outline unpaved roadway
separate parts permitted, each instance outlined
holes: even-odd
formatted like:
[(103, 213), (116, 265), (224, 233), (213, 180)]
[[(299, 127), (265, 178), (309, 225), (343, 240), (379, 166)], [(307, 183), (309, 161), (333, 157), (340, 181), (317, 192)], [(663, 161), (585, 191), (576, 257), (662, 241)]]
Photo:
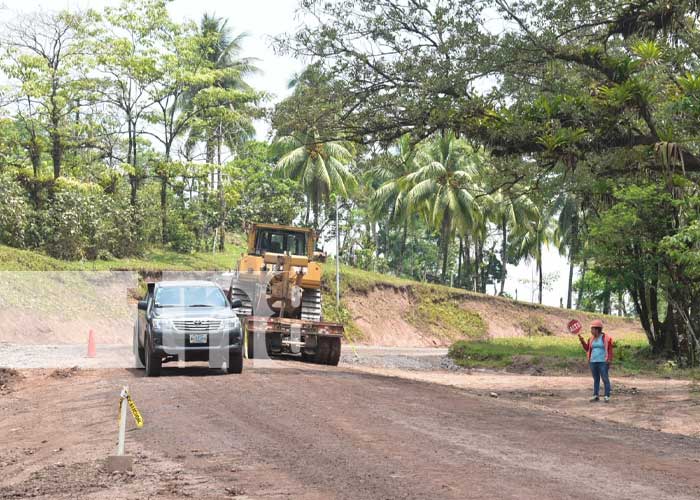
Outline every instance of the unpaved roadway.
[[(268, 368), (247, 367), (242, 375), (217, 375), (202, 367), (166, 368), (162, 378), (145, 379), (140, 371), (124, 369), (82, 370), (58, 378), (48, 370), (26, 370), (12, 393), (0, 395), (0, 498), (38, 497), (48, 499), (242, 498), (375, 499), (411, 498), (538, 499), (700, 499), (700, 443), (698, 439), (542, 411), (507, 400), (480, 396), (454, 387), (365, 373), (351, 368), (321, 367), (283, 360)], [(146, 421), (144, 429), (128, 431), (127, 449), (137, 460), (134, 476), (106, 474), (102, 460), (114, 450), (118, 388), (127, 383)]]

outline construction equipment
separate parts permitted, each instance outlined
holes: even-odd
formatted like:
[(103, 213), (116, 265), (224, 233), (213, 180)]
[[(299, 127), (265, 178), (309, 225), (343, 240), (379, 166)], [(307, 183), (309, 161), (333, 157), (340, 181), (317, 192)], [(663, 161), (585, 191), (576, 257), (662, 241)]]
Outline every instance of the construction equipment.
[(252, 224), (248, 226), (247, 253), (241, 256), (231, 277), (228, 293), (230, 301), (241, 300), (241, 307), (236, 310), (246, 331), (247, 353), (249, 358), (262, 357), (281, 354), (298, 354), (305, 360), (323, 364), (338, 365), (344, 326), (334, 323), (322, 322), (321, 283), (322, 271), (319, 261), (324, 260), (324, 254), (315, 251), (316, 236), (313, 229), (269, 224)]

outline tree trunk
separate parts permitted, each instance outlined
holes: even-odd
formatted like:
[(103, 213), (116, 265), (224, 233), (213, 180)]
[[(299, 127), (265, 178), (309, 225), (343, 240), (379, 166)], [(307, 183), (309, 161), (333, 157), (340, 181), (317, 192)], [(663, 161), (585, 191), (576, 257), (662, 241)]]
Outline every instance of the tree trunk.
[(459, 237), (459, 247), (458, 258), (457, 281), (457, 286), (460, 287), (461, 283), (462, 269), (463, 247), (463, 239), (461, 235)]
[(313, 216), (314, 214), (313, 221), (313, 225), (314, 231), (318, 232), (319, 224), (319, 213), (320, 207), (319, 209), (320, 204), (317, 199), (314, 201)]
[(219, 235), (218, 250), (222, 253), (225, 249), (225, 237), (226, 215), (226, 203), (224, 190), (223, 186), (222, 173), (220, 167), (217, 172), (217, 180), (219, 187)]
[(542, 304), (543, 300), (543, 275), (542, 262), (541, 257), (540, 257), (537, 262), (538, 273), (539, 277), (538, 294), (538, 300), (539, 304)]
[(130, 152), (129, 156), (130, 162), (134, 170), (133, 174), (129, 175), (130, 182), (131, 186), (130, 203), (132, 207), (136, 207), (137, 203), (137, 192), (139, 185), (139, 178), (136, 171), (137, 162), (136, 137), (136, 124), (129, 118), (129, 148)]
[(567, 309), (571, 309), (572, 305), (574, 261), (578, 253), (579, 241), (578, 216), (578, 203), (576, 203), (576, 209), (572, 217), (571, 239), (569, 251), (569, 274), (567, 290)]
[(576, 309), (580, 310), (583, 299), (583, 295), (585, 287), (585, 277), (587, 269), (587, 260), (588, 259), (584, 258), (582, 264), (581, 271), (580, 269), (579, 289), (577, 294)]
[(507, 222), (504, 217), (501, 228), (502, 232), (502, 239), (501, 258), (502, 264), (501, 275), (500, 290), (499, 295), (503, 296), (507, 270)]
[(130, 203), (132, 207), (136, 207), (137, 203), (138, 180), (137, 176), (129, 174), (130, 189)]
[(402, 232), (402, 236), (400, 250), (400, 254), (399, 258), (400, 258), (398, 269), (398, 274), (401, 275), (403, 274), (403, 270), (407, 238), (408, 220), (405, 220), (403, 226)]
[(611, 293), (609, 281), (606, 277), (604, 288), (603, 299), (603, 314), (610, 315), (611, 311)]
[(52, 158), (53, 170), (54, 179), (58, 179), (61, 175), (62, 157), (62, 145), (60, 135), (57, 133), (52, 133), (50, 137), (51, 137), (52, 147), (51, 154)]
[(441, 279), (442, 283), (446, 283), (447, 273), (447, 267), (449, 248), (449, 244), (450, 222), (449, 218), (446, 214), (443, 218), (441, 234), (442, 244), (442, 266)]
[(471, 254), (470, 249), (471, 245), (470, 242), (470, 238), (465, 236), (464, 249), (465, 277), (465, 281), (467, 284), (467, 290), (474, 290), (473, 283), (472, 275)]
[(33, 170), (33, 175), (35, 179), (38, 177), (39, 168), (41, 163), (41, 153), (38, 145), (32, 144), (29, 149), (29, 155)]
[(167, 177), (164, 171), (161, 176), (160, 197), (161, 223), (161, 244), (166, 245), (168, 241), (167, 232)]
[(572, 288), (573, 284), (574, 264), (573, 260), (570, 256), (569, 267), (569, 271), (567, 291), (567, 309), (572, 309)]
[(482, 281), (482, 274), (483, 252), (483, 243), (479, 237), (475, 238), (474, 269), (474, 284), (475, 282), (474, 290), (478, 292), (483, 292), (485, 287)]
[(617, 311), (617, 315), (621, 317), (625, 315), (624, 310), (625, 306), (624, 305), (624, 295), (622, 291), (618, 291), (617, 297), (618, 303)]
[(219, 166), (217, 170), (217, 184), (219, 200), (219, 237), (218, 248), (220, 252), (223, 252), (225, 248), (225, 233), (226, 211), (226, 204), (221, 167), (222, 163), (221, 156), (222, 141), (221, 122), (219, 125), (219, 132), (217, 138), (217, 162)]

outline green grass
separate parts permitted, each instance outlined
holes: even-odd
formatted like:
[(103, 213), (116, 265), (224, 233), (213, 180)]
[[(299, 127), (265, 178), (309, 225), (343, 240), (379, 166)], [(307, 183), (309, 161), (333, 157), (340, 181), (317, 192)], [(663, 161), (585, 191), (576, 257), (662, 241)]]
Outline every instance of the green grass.
[(377, 288), (390, 288), (403, 290), (408, 294), (413, 305), (405, 319), (415, 327), (429, 332), (435, 336), (445, 338), (451, 341), (466, 337), (481, 338), (486, 334), (487, 326), (478, 313), (470, 311), (461, 305), (461, 298), (468, 293), (444, 286), (421, 283), (389, 275), (372, 272), (341, 265), (340, 269), (341, 287), (341, 299), (339, 308), (335, 306), (335, 262), (327, 262), (323, 268), (323, 277), (326, 290), (326, 298), (324, 302), (324, 318), (329, 321), (342, 323), (345, 327), (348, 338), (358, 341), (363, 339), (363, 333), (352, 320), (351, 314), (344, 298), (349, 294), (366, 294)]
[(454, 340), (466, 337), (473, 338), (480, 338), (485, 336), (487, 332), (487, 325), (478, 313), (469, 310), (464, 307), (460, 299), (460, 294), (455, 294), (443, 288), (429, 285), (418, 285), (410, 288), (412, 299), (416, 305), (410, 312), (406, 319), (415, 327), (429, 330), (433, 335), (445, 337)]
[(142, 257), (134, 258), (88, 261), (63, 261), (32, 251), (22, 250), (0, 245), (0, 271), (105, 271), (114, 270), (157, 271), (221, 270), (233, 268), (243, 249), (240, 245), (229, 244), (223, 253), (200, 252), (189, 254), (182, 254), (166, 249), (154, 248), (146, 251)]
[[(382, 274), (355, 268), (344, 265), (340, 266), (341, 295), (351, 292), (366, 293), (379, 286), (384, 286), (403, 287), (418, 283), (412, 281), (390, 275)], [(330, 261), (323, 264), (323, 273), (324, 281), (335, 284), (335, 263)]]
[[(554, 374), (570, 371), (585, 371), (587, 367), (585, 354), (576, 337), (563, 337), (535, 336), (526, 337), (501, 338), (483, 341), (457, 341), (450, 347), (448, 355), (460, 366), (500, 369), (512, 368), (526, 363)], [(630, 374), (640, 374), (681, 377), (697, 377), (698, 372), (693, 370), (678, 370), (672, 363), (652, 357), (646, 338), (639, 336), (615, 341), (614, 358), (613, 365), (617, 373)]]

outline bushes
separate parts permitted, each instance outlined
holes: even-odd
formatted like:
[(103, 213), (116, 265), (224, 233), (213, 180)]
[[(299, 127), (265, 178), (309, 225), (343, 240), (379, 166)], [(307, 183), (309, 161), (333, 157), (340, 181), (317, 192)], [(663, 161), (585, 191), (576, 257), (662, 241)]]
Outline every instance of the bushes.
[(10, 178), (4, 176), (0, 178), (0, 243), (16, 247), (24, 248), (27, 244), (26, 237), (26, 232), (30, 224), (30, 208), (23, 190), (19, 184)]
[(106, 258), (111, 256), (122, 257), (140, 254), (143, 242), (137, 227), (139, 214), (131, 207), (125, 197), (105, 194), (102, 188), (95, 184), (61, 178), (42, 187), (40, 195), (42, 201), (37, 207), (30, 202), (25, 190), (20, 183), (7, 177), (0, 177), (0, 243), (13, 247), (40, 249), (54, 257), (69, 260)]
[[(121, 177), (102, 179), (100, 184), (61, 177), (57, 179), (36, 178), (20, 173), (13, 176), (0, 176), (0, 244), (23, 249), (40, 250), (55, 258), (66, 260), (107, 260), (142, 255), (146, 243), (160, 245), (161, 239), (160, 189), (158, 183), (145, 181), (139, 192), (137, 207), (131, 207), (128, 181)], [(213, 229), (219, 224), (218, 200), (211, 197), (197, 197), (184, 203), (169, 193), (167, 237), (170, 247), (177, 252), (190, 253), (203, 249), (211, 250), (214, 236)]]

